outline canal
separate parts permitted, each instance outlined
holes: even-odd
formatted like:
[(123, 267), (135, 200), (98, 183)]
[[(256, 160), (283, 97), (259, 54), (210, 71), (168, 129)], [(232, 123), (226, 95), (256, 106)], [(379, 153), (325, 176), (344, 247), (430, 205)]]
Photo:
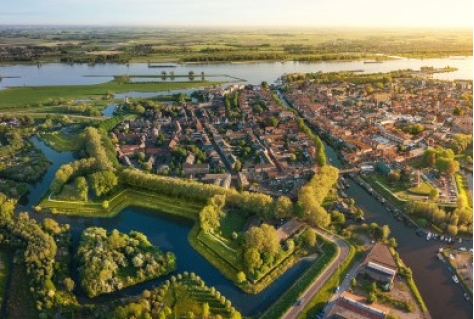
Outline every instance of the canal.
[[(135, 207), (129, 207), (125, 209), (116, 216), (111, 218), (87, 218), (62, 215), (54, 215), (43, 213), (36, 213), (32, 209), (47, 193), (55, 173), (61, 165), (74, 160), (72, 153), (68, 152), (56, 152), (35, 136), (31, 140), (43, 152), (52, 163), (41, 180), (34, 185), (30, 186), (30, 194), (17, 206), (17, 211), (28, 211), (31, 217), (41, 221), (48, 216), (61, 223), (70, 224), (73, 237), (73, 253), (77, 251), (81, 234), (84, 229), (92, 226), (104, 228), (108, 230), (116, 229), (127, 233), (134, 230), (144, 233), (153, 244), (158, 246), (164, 250), (174, 252), (177, 257), (177, 270), (174, 274), (186, 271), (195, 273), (203, 279), (208, 286), (213, 286), (232, 301), (233, 305), (246, 316), (257, 315), (262, 312), (278, 298), (282, 293), (288, 289), (307, 267), (312, 263), (308, 260), (302, 260), (286, 272), (265, 290), (257, 295), (248, 295), (239, 289), (190, 246), (187, 236), (193, 224), (188, 220), (157, 211)], [(145, 289), (151, 289), (158, 286), (170, 276), (140, 284), (124, 289), (119, 292), (91, 299), (87, 298), (79, 286), (77, 265), (73, 264), (73, 278), (77, 284), (75, 292), (82, 303), (94, 303), (99, 304), (111, 299), (140, 294)]]
[[(365, 213), (366, 222), (370, 223), (374, 222), (380, 225), (388, 225), (391, 231), (391, 236), (395, 237), (398, 243), (398, 251), (405, 264), (412, 269), (414, 278), (420, 292), (431, 314), (433, 319), (443, 319), (447, 318), (464, 319), (473, 318), (473, 311), (471, 301), (466, 301), (463, 297), (463, 291), (461, 286), (453, 282), (445, 263), (438, 260), (435, 255), (439, 248), (445, 246), (441, 243), (436, 241), (427, 241), (424, 237), (420, 237), (415, 234), (415, 230), (407, 227), (404, 223), (396, 220), (391, 213), (388, 213), (384, 206), (364, 189), (351, 179), (349, 179), (350, 188), (344, 191), (355, 200), (356, 204), (364, 209)], [(334, 166), (341, 168), (342, 166), (334, 149), (325, 143), (326, 154)]]

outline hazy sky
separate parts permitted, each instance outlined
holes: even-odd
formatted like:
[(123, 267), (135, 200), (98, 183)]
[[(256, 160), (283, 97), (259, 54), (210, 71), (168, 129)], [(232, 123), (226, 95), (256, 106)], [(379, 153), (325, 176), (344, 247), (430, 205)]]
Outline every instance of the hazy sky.
[(181, 26), (185, 25), (214, 26), (272, 26), (361, 27), (473, 27), (473, 0), (302, 0), (133, 0), (1, 0), (0, 13), (0, 24), (83, 25), (128, 25)]

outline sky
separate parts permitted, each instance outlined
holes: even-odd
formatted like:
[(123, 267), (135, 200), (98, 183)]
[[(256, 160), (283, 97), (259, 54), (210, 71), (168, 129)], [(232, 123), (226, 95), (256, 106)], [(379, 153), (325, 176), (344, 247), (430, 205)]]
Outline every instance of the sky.
[(449, 28), (473, 28), (473, 0), (301, 0), (131, 0), (1, 0), (0, 13), (0, 25), (82, 25), (105, 26), (109, 25), (138, 26), (229, 26), (310, 27), (364, 27)]

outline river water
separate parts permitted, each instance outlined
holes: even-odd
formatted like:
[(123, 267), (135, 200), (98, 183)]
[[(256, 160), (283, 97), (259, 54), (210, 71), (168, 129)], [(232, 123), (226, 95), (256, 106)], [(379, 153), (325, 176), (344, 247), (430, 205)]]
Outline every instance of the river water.
[[(188, 222), (176, 219), (158, 212), (137, 208), (127, 208), (117, 216), (109, 219), (95, 218), (82, 218), (63, 216), (50, 216), (61, 222), (71, 224), (73, 230), (75, 247), (81, 232), (85, 227), (96, 226), (128, 232), (133, 229), (145, 233), (152, 243), (174, 252), (178, 259), (178, 271), (193, 271), (204, 279), (208, 285), (215, 287), (230, 299), (235, 307), (245, 315), (253, 315), (264, 311), (282, 292), (286, 290), (310, 263), (301, 262), (288, 271), (272, 285), (257, 296), (246, 295), (237, 289), (203, 258), (188, 245), (186, 236), (191, 226)], [(433, 318), (472, 318), (472, 304), (463, 299), (460, 287), (452, 282), (445, 265), (434, 258), (435, 252), (440, 246), (439, 242), (426, 241), (387, 214), (383, 206), (358, 185), (350, 181), (351, 187), (346, 191), (366, 212), (367, 221), (389, 225), (393, 235), (399, 243), (398, 251), (408, 266), (412, 268), (417, 284)], [(276, 63), (270, 62), (234, 64), (230, 63), (202, 65), (180, 65), (173, 70), (176, 74), (187, 74), (191, 69), (197, 74), (201, 72), (208, 74), (226, 74), (245, 79), (254, 84), (264, 81), (271, 83), (284, 73), (297, 72), (337, 71), (362, 69), (366, 72), (383, 72), (408, 68), (417, 69), (422, 66), (446, 67), (451, 66), (459, 68), (456, 72), (439, 74), (435, 76), (444, 79), (473, 79), (472, 56), (462, 60), (454, 59), (406, 59), (373, 64), (358, 62), (303, 63), (293, 62)], [(151, 74), (161, 73), (160, 69), (150, 68), (145, 64), (118, 65), (114, 64), (83, 65), (47, 64), (41, 67), (22, 65), (0, 67), (0, 76), (19, 76), (19, 78), (3, 78), (0, 82), (0, 89), (10, 86), (37, 85), (90, 84), (108, 81), (112, 77), (84, 77), (88, 75)], [(37, 204), (47, 191), (57, 169), (63, 164), (73, 160), (72, 154), (67, 152), (60, 153), (56, 152), (34, 137), (32, 140), (46, 155), (53, 162), (40, 182), (30, 187), (30, 193), (19, 209), (31, 211), (31, 206)], [(135, 294), (146, 288), (160, 284), (161, 279), (127, 289), (118, 294)], [(332, 147), (326, 146), (326, 153), (336, 167), (340, 164)], [(32, 217), (41, 219), (48, 215), (30, 212)]]
[(458, 79), (473, 79), (473, 60), (471, 56), (464, 58), (414, 59), (402, 59), (386, 61), (382, 63), (365, 63), (361, 61), (339, 62), (322, 62), (316, 63), (287, 61), (283, 62), (228, 63), (204, 64), (181, 64), (174, 68), (148, 68), (147, 63), (117, 64), (97, 64), (93, 66), (86, 64), (63, 64), (57, 63), (45, 64), (39, 67), (35, 65), (22, 65), (0, 66), (0, 74), (3, 78), (0, 82), (0, 90), (10, 86), (39, 85), (63, 85), (96, 84), (111, 80), (113, 75), (160, 75), (163, 70), (167, 72), (173, 71), (177, 75), (187, 75), (190, 70), (196, 73), (196, 80), (200, 79), (200, 73), (203, 72), (207, 75), (229, 75), (233, 77), (247, 80), (250, 84), (258, 84), (264, 81), (271, 83), (275, 82), (282, 74), (297, 72), (301, 73), (310, 72), (334, 72), (339, 71), (362, 70), (367, 73), (385, 72), (408, 68), (416, 70), (424, 66), (430, 66), (438, 68), (449, 66), (459, 68), (456, 72), (436, 74), (436, 78), (449, 80)]

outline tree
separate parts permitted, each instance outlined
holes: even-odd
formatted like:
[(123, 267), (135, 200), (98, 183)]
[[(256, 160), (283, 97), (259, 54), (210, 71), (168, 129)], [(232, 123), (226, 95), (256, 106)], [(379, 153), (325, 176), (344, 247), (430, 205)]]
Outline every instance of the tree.
[(246, 281), (247, 279), (245, 273), (242, 271), (241, 271), (237, 273), (237, 281), (240, 283), (242, 283)]
[(242, 167), (242, 162), (241, 164), (240, 160), (236, 160), (236, 162), (234, 164), (234, 170), (236, 173), (241, 171)]
[(66, 291), (71, 292), (73, 291), (75, 284), (73, 280), (71, 278), (67, 277), (63, 280), (63, 283), (65, 287)]
[(351, 281), (351, 283), (350, 284), (352, 289), (355, 289), (357, 286), (357, 282), (356, 278), (352, 278)]
[(199, 214), (200, 224), (201, 228), (206, 232), (211, 232), (219, 227), (220, 223), (219, 218), (219, 212), (216, 206), (210, 204), (203, 207)]
[(188, 73), (188, 77), (190, 81), (193, 81), (194, 79), (194, 75), (195, 75), (194, 71), (189, 71)]
[(210, 308), (208, 303), (206, 302), (204, 303), (203, 304), (203, 308), (202, 315), (204, 319), (207, 319), (209, 317), (210, 313)]
[(396, 171), (394, 171), (389, 173), (388, 178), (390, 182), (395, 183), (399, 181), (400, 179), (400, 173)]
[(275, 203), (275, 217), (278, 218), (282, 218), (291, 216), (293, 212), (293, 204), (290, 198), (286, 196), (280, 196)]
[(89, 181), (93, 191), (94, 191), (96, 196), (100, 197), (100, 196), (108, 194), (118, 183), (118, 179), (114, 172), (110, 170), (102, 171), (94, 173), (89, 176)]
[(344, 214), (340, 212), (334, 211), (332, 214), (331, 218), (333, 223), (335, 224), (344, 225), (346, 221), (345, 215)]
[(430, 191), (429, 196), (431, 200), (435, 200), (438, 199), (439, 195), (439, 191), (438, 188), (434, 188)]
[(452, 236), (456, 236), (458, 232), (458, 227), (456, 225), (450, 224), (449, 226), (448, 224), (447, 231), (448, 235)]
[(367, 302), (371, 304), (377, 302), (377, 297), (375, 293), (374, 292), (370, 292), (367, 297)]
[(138, 152), (137, 157), (138, 161), (140, 162), (144, 162), (146, 158), (146, 156), (144, 152)]
[(398, 244), (395, 238), (393, 237), (391, 237), (388, 242), (388, 245), (391, 247), (395, 248), (399, 245)]
[(248, 268), (251, 272), (255, 269), (258, 269), (261, 265), (263, 261), (261, 259), (260, 254), (257, 249), (251, 248), (244, 251), (244, 261)]
[(316, 245), (317, 239), (316, 232), (314, 229), (310, 228), (308, 228), (303, 235), (303, 239), (306, 245), (313, 247)]

